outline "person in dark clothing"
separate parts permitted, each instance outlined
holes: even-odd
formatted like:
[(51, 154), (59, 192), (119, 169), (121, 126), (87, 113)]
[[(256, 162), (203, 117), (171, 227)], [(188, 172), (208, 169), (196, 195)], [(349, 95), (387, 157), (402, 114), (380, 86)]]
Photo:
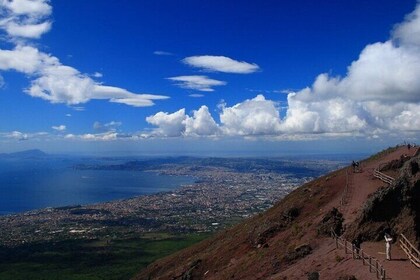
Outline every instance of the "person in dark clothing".
[(360, 258), (360, 252), (362, 240), (361, 240), (360, 236), (356, 237), (352, 242), (353, 246), (354, 245), (356, 253), (356, 257), (357, 259)]

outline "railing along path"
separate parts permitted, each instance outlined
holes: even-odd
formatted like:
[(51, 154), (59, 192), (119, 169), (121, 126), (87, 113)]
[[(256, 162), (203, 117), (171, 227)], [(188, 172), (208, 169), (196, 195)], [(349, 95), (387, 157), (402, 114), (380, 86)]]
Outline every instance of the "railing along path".
[(403, 234), (400, 234), (401, 238), (399, 240), (400, 246), (405, 253), (408, 257), (411, 262), (418, 268), (420, 268), (420, 253), (410, 242)]
[(396, 180), (390, 176), (387, 175), (379, 171), (379, 169), (375, 169), (373, 174), (374, 176), (375, 177), (388, 184), (391, 184)]
[(375, 258), (367, 254), (361, 249), (356, 248), (354, 244), (337, 235), (332, 229), (331, 234), (333, 239), (335, 240), (336, 248), (339, 249), (340, 247), (344, 248), (346, 254), (350, 252), (352, 255), (353, 259), (362, 259), (363, 265), (367, 265), (369, 268), (369, 272), (375, 273), (377, 279), (386, 280), (386, 271), (383, 267), (381, 263)]

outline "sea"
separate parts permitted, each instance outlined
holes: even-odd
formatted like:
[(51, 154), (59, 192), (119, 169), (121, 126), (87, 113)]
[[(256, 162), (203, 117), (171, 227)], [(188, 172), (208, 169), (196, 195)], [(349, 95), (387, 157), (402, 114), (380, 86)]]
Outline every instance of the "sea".
[(47, 207), (59, 207), (73, 205), (83, 205), (128, 198), (172, 190), (195, 182), (194, 178), (186, 176), (178, 176), (160, 175), (156, 173), (130, 170), (80, 170), (74, 168), (75, 164), (80, 163), (81, 159), (71, 159), (67, 158), (55, 159), (0, 159), (0, 215), (12, 214)]

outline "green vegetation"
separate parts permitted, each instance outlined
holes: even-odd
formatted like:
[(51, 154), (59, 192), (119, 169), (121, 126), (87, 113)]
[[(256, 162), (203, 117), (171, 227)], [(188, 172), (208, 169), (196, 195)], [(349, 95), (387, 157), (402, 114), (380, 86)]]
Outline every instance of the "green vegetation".
[(128, 279), (152, 262), (156, 260), (202, 240), (211, 234), (196, 234), (172, 235), (164, 233), (151, 233), (135, 239), (117, 240), (108, 241), (104, 240), (71, 240), (52, 243), (30, 244), (21, 246), (17, 248), (10, 248), (0, 247), (0, 279), (9, 279), (18, 280), (22, 279), (41, 280), (59, 279), (64, 280), (70, 280)]

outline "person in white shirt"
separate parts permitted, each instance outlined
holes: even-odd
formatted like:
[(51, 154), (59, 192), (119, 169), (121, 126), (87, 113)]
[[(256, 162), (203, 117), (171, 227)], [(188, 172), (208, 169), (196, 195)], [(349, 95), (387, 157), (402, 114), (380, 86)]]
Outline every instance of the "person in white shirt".
[(385, 233), (385, 236), (384, 236), (386, 244), (386, 258), (387, 260), (391, 260), (391, 243), (393, 240), (391, 236), (387, 233)]

